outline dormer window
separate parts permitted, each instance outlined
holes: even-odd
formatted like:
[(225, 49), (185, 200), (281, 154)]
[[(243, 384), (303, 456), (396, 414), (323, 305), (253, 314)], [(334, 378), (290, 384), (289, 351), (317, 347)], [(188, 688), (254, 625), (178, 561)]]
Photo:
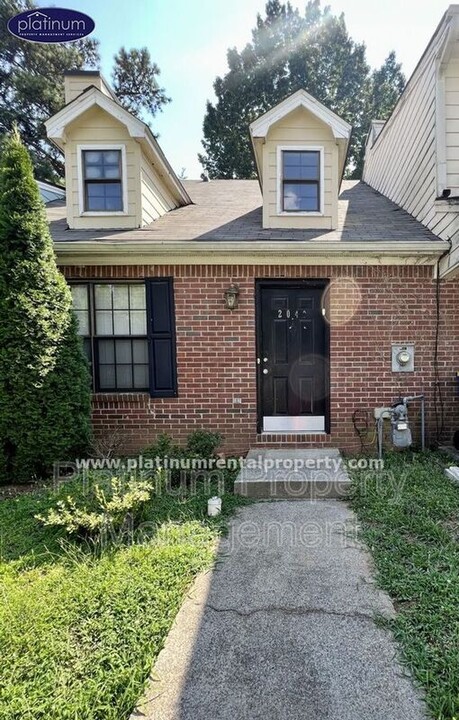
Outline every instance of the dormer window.
[(84, 181), (85, 191), (85, 211), (123, 211), (121, 168), (121, 150), (84, 150), (83, 155)]
[(323, 173), (321, 168), (322, 162), (322, 148), (280, 148), (279, 152), (280, 188), (279, 209), (281, 213), (322, 213), (322, 190), (321, 186)]
[(101, 146), (78, 146), (80, 186), (80, 215), (107, 215), (126, 214), (127, 210), (125, 145), (107, 145)]

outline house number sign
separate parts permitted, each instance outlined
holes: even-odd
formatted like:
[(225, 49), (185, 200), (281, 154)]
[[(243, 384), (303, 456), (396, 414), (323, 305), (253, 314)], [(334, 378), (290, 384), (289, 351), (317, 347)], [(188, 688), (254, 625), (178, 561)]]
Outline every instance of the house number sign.
[[(300, 315), (300, 310), (298, 309), (292, 312), (290, 309), (285, 310), (285, 312), (282, 308), (277, 310), (277, 315), (278, 319), (284, 319), (284, 318), (288, 319), (292, 318), (294, 319), (298, 319)], [(303, 316), (307, 314), (305, 309), (304, 311), (304, 308), (301, 312)]]

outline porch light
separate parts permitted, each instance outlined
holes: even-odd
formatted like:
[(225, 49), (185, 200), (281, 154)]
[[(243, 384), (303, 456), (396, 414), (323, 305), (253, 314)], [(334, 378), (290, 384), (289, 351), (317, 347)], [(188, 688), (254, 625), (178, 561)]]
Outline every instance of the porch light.
[(238, 286), (233, 284), (224, 292), (225, 298), (225, 305), (229, 310), (233, 310), (237, 308), (238, 304), (239, 288)]

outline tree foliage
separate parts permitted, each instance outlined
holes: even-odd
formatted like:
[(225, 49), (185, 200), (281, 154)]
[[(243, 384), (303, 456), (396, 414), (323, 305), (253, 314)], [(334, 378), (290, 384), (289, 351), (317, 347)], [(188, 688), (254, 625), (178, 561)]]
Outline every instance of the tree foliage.
[(144, 110), (153, 117), (165, 104), (171, 101), (166, 95), (164, 88), (159, 87), (156, 79), (160, 73), (160, 69), (151, 59), (150, 53), (146, 47), (139, 49), (132, 49), (127, 51), (123, 46), (114, 57), (114, 67), (112, 75), (114, 90), (118, 98), (125, 108), (136, 115), (141, 116)]
[(343, 14), (336, 16), (332, 14), (329, 7), (321, 7), (320, 0), (309, 0), (303, 15), (289, 3), (284, 4), (277, 0), (269, 0), (266, 5), (265, 17), (257, 16), (257, 24), (252, 33), (252, 41), (240, 52), (234, 47), (227, 52), (228, 72), (214, 81), (214, 88), (217, 99), (215, 104), (208, 102), (203, 127), (204, 136), (203, 145), (205, 152), (199, 158), (210, 177), (231, 178), (248, 178), (256, 176), (248, 129), (251, 122), (296, 90), (303, 88), (343, 118), (353, 125), (348, 158), (348, 172), (357, 175), (361, 171), (364, 143), (374, 111), (384, 118), (389, 114), (404, 85), (405, 79), (395, 58), (395, 53), (391, 53), (381, 69), (372, 73), (366, 60), (365, 44), (353, 42), (347, 30)]
[[(64, 175), (64, 164), (60, 151), (47, 141), (44, 122), (64, 106), (64, 72), (69, 70), (96, 69), (100, 66), (99, 43), (96, 39), (86, 38), (76, 42), (59, 44), (39, 44), (24, 41), (10, 34), (7, 28), (8, 19), (18, 13), (35, 8), (35, 3), (30, 0), (0, 0), (0, 135), (10, 131), (15, 123), (18, 127), (22, 138), (31, 154), (37, 178), (57, 183)], [(126, 50), (122, 48), (114, 59), (113, 79), (122, 104), (129, 110), (139, 115), (143, 112), (153, 116), (169, 99), (155, 81), (160, 69), (152, 62), (147, 48)]]
[(41, 179), (55, 181), (64, 174), (63, 159), (59, 150), (47, 142), (44, 121), (60, 110), (64, 104), (63, 73), (67, 70), (96, 67), (99, 63), (98, 42), (88, 38), (75, 42), (63, 44), (40, 44), (23, 41), (10, 34), (6, 27), (8, 19), (18, 13), (36, 7), (30, 0), (4, 0), (0, 5), (0, 134), (10, 131), (15, 123), (18, 127), (22, 138), (31, 153), (37, 176)]
[(28, 481), (49, 471), (53, 461), (70, 458), (86, 449), (90, 430), (90, 403), (89, 374), (80, 339), (77, 335), (70, 291), (57, 267), (44, 209), (34, 177), (31, 159), (17, 132), (13, 131), (4, 141), (0, 158), (0, 480), (14, 482)]
[(352, 171), (352, 177), (360, 178), (363, 172), (364, 156), (366, 138), (372, 119), (387, 120), (391, 114), (393, 109), (405, 86), (405, 77), (401, 68), (401, 64), (397, 63), (395, 52), (391, 51), (381, 67), (372, 71), (366, 83), (364, 120), (362, 130), (356, 138), (355, 166)]
[(402, 72), (401, 64), (397, 63), (395, 52), (391, 51), (381, 68), (373, 71), (370, 81), (369, 88), (369, 111), (372, 119), (387, 119), (392, 111), (405, 86), (405, 78)]

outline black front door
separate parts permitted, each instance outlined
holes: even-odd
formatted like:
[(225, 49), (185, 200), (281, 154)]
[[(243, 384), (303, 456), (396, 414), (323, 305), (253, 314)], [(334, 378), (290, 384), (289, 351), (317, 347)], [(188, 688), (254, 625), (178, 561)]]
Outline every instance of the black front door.
[(258, 286), (258, 353), (259, 387), (259, 430), (271, 432), (323, 432), (327, 430), (328, 380), (328, 328), (323, 313), (323, 297), (326, 281), (272, 283), (268, 281), (259, 281)]

